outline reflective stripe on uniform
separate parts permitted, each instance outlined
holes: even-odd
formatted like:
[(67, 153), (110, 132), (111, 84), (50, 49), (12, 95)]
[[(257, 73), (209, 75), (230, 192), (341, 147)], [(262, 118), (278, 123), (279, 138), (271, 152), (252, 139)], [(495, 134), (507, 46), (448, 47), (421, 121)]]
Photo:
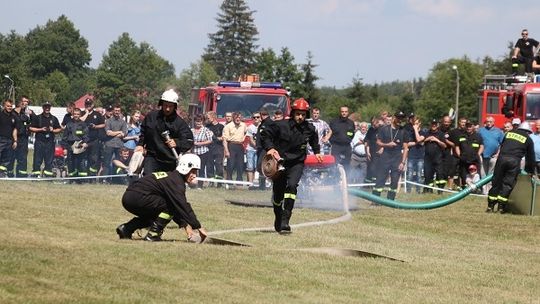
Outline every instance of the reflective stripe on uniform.
[(172, 216), (167, 213), (163, 212), (161, 212), (158, 217), (163, 219), (168, 220), (172, 219)]
[(296, 198), (296, 194), (290, 193), (285, 193), (284, 196), (284, 198), (287, 198), (295, 200)]

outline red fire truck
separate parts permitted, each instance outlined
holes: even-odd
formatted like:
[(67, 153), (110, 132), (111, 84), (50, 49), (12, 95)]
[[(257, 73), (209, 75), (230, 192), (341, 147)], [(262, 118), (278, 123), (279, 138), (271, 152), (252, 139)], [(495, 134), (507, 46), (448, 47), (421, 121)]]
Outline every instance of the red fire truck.
[[(533, 122), (540, 118), (540, 82), (529, 83), (525, 82), (526, 78), (518, 76), (488, 75), (484, 77), (484, 82), (480, 91), (479, 98), (479, 106), (480, 124), (485, 120), (487, 116), (492, 116), (495, 120), (495, 126), (502, 128), (505, 122), (510, 121), (514, 118), (519, 118), (523, 121)], [(535, 124), (531, 122), (531, 127), (535, 129)]]
[(246, 123), (251, 123), (252, 113), (264, 108), (272, 115), (279, 109), (287, 116), (290, 111), (290, 92), (286, 89), (278, 82), (259, 82), (257, 75), (251, 75), (242, 79), (247, 81), (221, 81), (216, 84), (212, 84), (207, 87), (192, 90), (192, 99), (189, 108), (189, 112), (192, 118), (196, 114), (203, 114), (211, 111), (215, 111), (220, 122), (224, 121), (226, 112), (240, 112), (244, 118)]

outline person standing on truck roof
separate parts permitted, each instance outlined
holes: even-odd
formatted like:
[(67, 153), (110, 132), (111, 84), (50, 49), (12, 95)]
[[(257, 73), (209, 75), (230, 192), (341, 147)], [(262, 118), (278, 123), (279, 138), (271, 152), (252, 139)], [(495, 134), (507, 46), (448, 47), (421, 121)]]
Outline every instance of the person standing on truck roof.
[[(162, 94), (158, 104), (161, 109), (150, 112), (144, 119), (141, 125), (141, 132), (135, 152), (147, 150), (143, 165), (144, 175), (147, 175), (157, 171), (169, 172), (175, 170), (177, 163), (177, 159), (172, 149), (179, 155), (191, 149), (193, 145), (193, 134), (185, 121), (176, 112), (178, 104), (178, 95), (174, 90), (170, 89)], [(164, 132), (168, 132), (168, 137), (165, 138)]]
[(529, 75), (533, 74), (533, 69), (532, 65), (534, 57), (534, 48), (538, 48), (539, 42), (534, 39), (528, 37), (528, 29), (523, 29), (521, 34), (522, 38), (518, 39), (515, 45), (514, 51), (512, 57), (512, 68), (515, 76), (519, 64), (525, 64), (525, 72)]

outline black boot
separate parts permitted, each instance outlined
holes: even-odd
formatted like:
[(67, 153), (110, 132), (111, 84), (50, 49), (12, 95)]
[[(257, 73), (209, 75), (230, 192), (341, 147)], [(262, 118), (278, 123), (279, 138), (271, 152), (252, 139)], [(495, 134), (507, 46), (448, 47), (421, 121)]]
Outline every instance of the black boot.
[(291, 232), (291, 228), (289, 224), (290, 219), (292, 214), (292, 212), (288, 210), (283, 210), (281, 224), (281, 232), (284, 233), (289, 233)]
[(171, 220), (172, 219), (170, 215), (163, 213), (161, 213), (157, 219), (151, 224), (147, 234), (144, 239), (145, 241), (149, 241), (153, 242), (158, 241), (162, 241), (161, 236), (165, 227)]
[(273, 206), (275, 218), (274, 223), (274, 227), (276, 231), (277, 232), (281, 232), (282, 228), (282, 215), (283, 211), (281, 203), (279, 206), (275, 205)]
[(494, 202), (488, 202), (488, 206), (486, 210), (487, 213), (491, 213), (494, 212), (495, 206), (496, 203)]
[(135, 230), (144, 228), (148, 227), (150, 223), (138, 217), (135, 217), (128, 222), (120, 225), (116, 228), (116, 231), (120, 239), (132, 239), (132, 235)]
[(503, 203), (499, 202), (498, 207), (498, 211), (502, 214), (506, 213), (508, 212), (508, 208), (506, 203)]

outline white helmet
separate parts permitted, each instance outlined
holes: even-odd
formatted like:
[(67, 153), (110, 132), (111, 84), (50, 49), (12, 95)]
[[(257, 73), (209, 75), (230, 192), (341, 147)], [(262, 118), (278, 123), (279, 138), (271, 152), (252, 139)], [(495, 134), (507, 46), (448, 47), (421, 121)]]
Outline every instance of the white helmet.
[(160, 102), (161, 101), (169, 102), (171, 103), (178, 104), (179, 95), (172, 89), (168, 89), (170, 90), (166, 90), (161, 96)]
[(176, 170), (181, 174), (185, 175), (189, 173), (192, 169), (200, 169), (201, 165), (201, 161), (199, 157), (195, 154), (185, 154), (181, 156), (180, 156)]
[(518, 129), (526, 131), (530, 133), (534, 133), (533, 132), (530, 126), (529, 122), (528, 122), (524, 121), (526, 122), (521, 123), (519, 127), (518, 128)]

